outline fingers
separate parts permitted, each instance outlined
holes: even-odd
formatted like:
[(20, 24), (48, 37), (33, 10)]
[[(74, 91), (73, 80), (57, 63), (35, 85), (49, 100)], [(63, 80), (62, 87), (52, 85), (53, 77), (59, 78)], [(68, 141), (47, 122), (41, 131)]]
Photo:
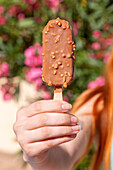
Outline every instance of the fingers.
[(71, 125), (75, 124), (74, 125), (78, 122), (78, 118), (73, 115), (66, 113), (67, 114), (61, 113), (40, 113), (42, 114), (38, 114), (28, 118), (25, 124), (25, 129), (27, 130), (31, 130), (45, 126), (54, 126), (67, 125)]
[(44, 127), (29, 131), (26, 131), (26, 136), (25, 141), (28, 143), (36, 142), (45, 140), (53, 138), (56, 138), (69, 136), (75, 134), (77, 134), (80, 130), (80, 126), (78, 125), (74, 125), (76, 126), (52, 126)]
[(73, 136), (70, 136), (59, 138), (52, 139), (44, 141), (39, 142), (31, 143), (24, 145), (23, 150), (24, 148), (24, 152), (28, 155), (26, 156), (31, 157), (38, 155), (39, 155), (46, 151), (52, 147), (56, 146), (63, 143), (68, 142), (72, 140), (77, 136), (75, 135), (71, 135)]
[(41, 100), (43, 101), (38, 101), (22, 109), (18, 114), (22, 113), (23, 114), (28, 117), (34, 116), (35, 114), (47, 112), (65, 112), (69, 111), (72, 107), (69, 103), (63, 101), (53, 100)]

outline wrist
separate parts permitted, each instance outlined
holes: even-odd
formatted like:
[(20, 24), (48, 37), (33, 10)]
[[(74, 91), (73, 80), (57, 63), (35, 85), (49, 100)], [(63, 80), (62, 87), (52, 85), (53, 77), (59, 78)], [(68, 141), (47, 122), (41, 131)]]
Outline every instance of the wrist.
[(27, 162), (29, 163), (33, 170), (46, 170), (47, 169), (48, 159), (48, 152), (46, 152), (44, 153), (39, 155), (32, 158), (29, 158)]

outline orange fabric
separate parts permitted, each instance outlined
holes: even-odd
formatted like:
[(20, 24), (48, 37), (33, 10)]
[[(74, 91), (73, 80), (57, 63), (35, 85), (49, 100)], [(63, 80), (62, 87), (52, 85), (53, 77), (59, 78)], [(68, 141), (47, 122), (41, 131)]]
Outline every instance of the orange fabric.
[[(103, 170), (109, 170), (110, 162), (110, 156), (111, 144), (113, 136), (113, 52), (112, 54), (106, 68), (106, 72), (105, 79), (106, 77), (106, 82), (104, 86), (98, 87), (94, 89), (88, 89), (86, 94), (85, 95), (81, 95), (74, 104), (73, 106), (72, 113), (73, 114), (82, 106), (87, 102), (93, 97), (98, 94), (99, 94), (98, 98), (96, 100), (93, 105), (93, 116), (94, 120), (91, 138), (90, 139), (89, 144), (84, 155), (82, 155), (80, 160), (79, 160), (77, 164), (81, 161), (89, 149), (93, 140), (95, 134), (98, 129), (100, 136), (100, 141), (98, 149), (96, 153), (95, 154), (95, 159), (92, 166), (92, 170), (98, 170), (101, 163), (102, 161), (103, 165)], [(103, 107), (100, 109), (102, 110), (98, 109), (101, 102), (103, 102)]]

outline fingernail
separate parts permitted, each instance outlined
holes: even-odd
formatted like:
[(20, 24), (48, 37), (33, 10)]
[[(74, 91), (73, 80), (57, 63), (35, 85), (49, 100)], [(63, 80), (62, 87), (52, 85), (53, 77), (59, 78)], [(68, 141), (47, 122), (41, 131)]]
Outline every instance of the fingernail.
[(71, 122), (73, 123), (77, 123), (78, 121), (77, 117), (73, 116), (71, 118)]
[(72, 105), (67, 103), (66, 104), (62, 104), (62, 109), (67, 110), (71, 109), (72, 107)]
[(82, 120), (81, 122), (79, 118), (77, 124), (78, 125), (80, 126), (80, 130), (84, 129), (83, 128), (83, 125)]
[(78, 126), (72, 126), (72, 129), (75, 131), (80, 131), (81, 128), (80, 125), (76, 125)]

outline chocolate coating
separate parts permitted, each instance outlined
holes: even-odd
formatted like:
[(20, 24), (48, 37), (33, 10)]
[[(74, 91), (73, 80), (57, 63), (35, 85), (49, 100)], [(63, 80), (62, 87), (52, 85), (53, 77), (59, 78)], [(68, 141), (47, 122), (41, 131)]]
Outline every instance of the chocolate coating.
[(74, 42), (73, 41), (72, 30), (71, 30), (68, 22), (64, 20), (57, 18), (58, 19), (49, 21), (43, 31), (43, 81), (44, 81), (49, 85), (53, 85), (56, 87), (60, 87), (64, 86), (66, 88), (68, 84), (70, 84), (73, 78), (74, 67), (74, 63), (73, 50), (75, 50), (75, 46), (73, 46)]

